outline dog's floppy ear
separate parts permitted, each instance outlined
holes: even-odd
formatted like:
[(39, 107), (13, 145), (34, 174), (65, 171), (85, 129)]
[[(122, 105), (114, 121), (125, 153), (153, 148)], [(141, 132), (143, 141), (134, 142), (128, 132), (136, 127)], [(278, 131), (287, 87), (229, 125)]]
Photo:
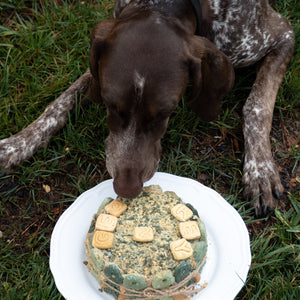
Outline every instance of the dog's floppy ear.
[(98, 70), (98, 63), (102, 52), (105, 46), (105, 40), (111, 31), (116, 21), (115, 19), (105, 19), (96, 25), (96, 26), (92, 32), (90, 40), (90, 60), (89, 58), (90, 69), (92, 76), (91, 84), (90, 89), (90, 95), (92, 99), (96, 102), (101, 102), (100, 90)]
[(232, 87), (234, 82), (234, 72), (233, 67), (227, 56), (217, 49), (215, 45), (205, 38), (197, 36), (193, 36), (188, 46), (188, 59), (190, 79), (192, 83), (191, 93), (187, 102), (188, 104), (201, 119), (208, 121), (216, 118), (220, 110), (222, 99), (228, 94)]

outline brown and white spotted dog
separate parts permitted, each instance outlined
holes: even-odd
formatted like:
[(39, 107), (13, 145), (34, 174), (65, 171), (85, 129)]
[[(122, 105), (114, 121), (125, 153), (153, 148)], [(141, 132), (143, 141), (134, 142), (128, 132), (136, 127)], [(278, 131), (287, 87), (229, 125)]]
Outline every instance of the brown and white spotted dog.
[[(187, 103), (204, 120), (214, 119), (220, 110), (221, 102), (233, 86), (234, 78), (233, 69), (248, 66), (256, 62), (261, 61), (255, 82), (243, 108), (245, 149), (244, 174), (245, 196), (253, 202), (257, 216), (275, 208), (274, 195), (277, 199), (283, 190), (277, 169), (272, 157), (269, 136), (274, 105), (278, 89), (292, 55), (294, 46), (294, 33), (288, 21), (272, 9), (267, 0), (116, 0), (114, 18), (101, 21), (94, 30), (91, 37), (90, 71), (92, 75), (91, 84), (91, 95), (94, 100), (105, 104), (107, 109), (107, 120), (110, 132), (106, 142), (107, 168), (114, 180), (115, 191), (121, 196), (132, 197), (140, 193), (143, 183), (152, 177), (157, 168), (160, 155), (160, 140), (166, 130), (169, 118), (182, 96), (188, 84), (192, 82), (192, 91)], [(24, 135), (13, 143), (8, 139), (0, 141), (0, 167), (4, 168), (20, 161), (19, 157), (30, 148), (30, 139)], [(57, 127), (58, 119), (65, 121), (63, 112), (59, 117), (57, 113), (61, 109), (66, 111), (73, 105), (69, 102), (57, 104), (57, 109), (48, 109), (49, 115), (41, 119), (39, 124), (29, 131), (44, 129), (41, 140), (47, 140), (52, 132), (49, 128)], [(1, 160), (1, 154), (6, 155), (6, 161)]]

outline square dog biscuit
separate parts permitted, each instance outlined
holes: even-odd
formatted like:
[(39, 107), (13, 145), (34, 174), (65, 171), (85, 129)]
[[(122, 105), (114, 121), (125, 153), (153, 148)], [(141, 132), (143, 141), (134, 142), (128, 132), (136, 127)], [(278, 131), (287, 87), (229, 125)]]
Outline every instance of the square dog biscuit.
[(171, 208), (171, 213), (177, 220), (182, 221), (186, 221), (190, 219), (193, 215), (193, 214), (192, 210), (185, 205), (183, 204), (178, 204)]
[(100, 230), (112, 232), (115, 230), (118, 220), (118, 218), (114, 216), (107, 214), (100, 214), (97, 219), (96, 221), (95, 228), (96, 230)]
[(175, 260), (183, 260), (192, 256), (193, 252), (192, 245), (188, 241), (183, 238), (182, 239), (173, 241), (170, 245), (170, 248), (172, 253)]
[(118, 217), (127, 209), (127, 205), (119, 200), (117, 199), (114, 200), (105, 206), (104, 210), (108, 213), (116, 217)]
[(103, 249), (108, 249), (112, 247), (114, 238), (114, 234), (111, 232), (104, 231), (100, 231), (96, 230), (94, 233), (94, 235), (92, 241), (92, 246), (96, 248)]
[(135, 227), (134, 230), (133, 236), (133, 240), (140, 242), (148, 242), (152, 241), (154, 237), (154, 233), (152, 228), (150, 227)]
[(200, 238), (200, 232), (198, 224), (196, 221), (188, 221), (184, 222), (180, 222), (179, 225), (179, 230), (181, 234), (181, 236), (187, 240), (191, 240)]

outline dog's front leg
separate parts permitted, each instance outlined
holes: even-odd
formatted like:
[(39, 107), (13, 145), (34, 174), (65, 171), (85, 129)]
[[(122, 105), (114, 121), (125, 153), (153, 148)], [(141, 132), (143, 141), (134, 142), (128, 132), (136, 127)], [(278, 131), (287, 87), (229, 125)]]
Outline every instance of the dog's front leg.
[(47, 106), (47, 107), (40, 117), (20, 132), (8, 138), (0, 140), (0, 169), (10, 169), (32, 156), (37, 149), (47, 144), (49, 139), (55, 132), (63, 127), (67, 121), (68, 113), (75, 105), (76, 93), (85, 94), (91, 79), (90, 71), (85, 72), (79, 79), (53, 102)]
[(260, 215), (265, 214), (275, 208), (276, 203), (273, 197), (279, 198), (283, 190), (277, 168), (272, 158), (270, 141), (269, 136), (271, 130), (273, 111), (278, 89), (283, 78), (288, 63), (292, 55), (294, 43), (292, 32), (285, 34), (286, 39), (281, 40), (265, 58), (258, 72), (257, 77), (250, 94), (243, 108), (244, 122), (244, 127), (245, 153), (243, 181), (245, 185), (244, 193), (247, 199), (253, 200), (256, 215)]

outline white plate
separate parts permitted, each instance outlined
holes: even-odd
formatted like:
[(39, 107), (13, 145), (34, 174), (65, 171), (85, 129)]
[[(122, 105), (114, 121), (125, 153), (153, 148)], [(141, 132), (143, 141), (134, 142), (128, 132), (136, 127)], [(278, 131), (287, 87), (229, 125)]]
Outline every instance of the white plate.
[[(192, 298), (199, 300), (208, 300), (212, 299), (233, 300), (244, 285), (251, 262), (251, 257), (249, 237), (245, 224), (236, 210), (223, 198), (215, 191), (191, 179), (158, 172), (151, 180), (145, 183), (145, 185), (159, 184), (164, 191), (174, 191), (185, 203), (190, 203), (198, 210), (200, 217), (206, 225), (208, 240), (208, 258), (205, 266), (201, 274), (202, 278), (200, 283), (208, 282), (208, 286)], [(107, 180), (80, 195), (77, 199), (63, 214), (59, 219), (52, 233), (50, 249), (50, 266), (57, 288), (67, 300), (85, 300), (114, 299), (111, 295), (99, 291), (99, 286), (95, 278), (89, 273), (87, 268), (83, 263), (86, 259), (84, 243), (92, 218), (104, 198), (116, 196), (112, 184), (112, 180)]]

